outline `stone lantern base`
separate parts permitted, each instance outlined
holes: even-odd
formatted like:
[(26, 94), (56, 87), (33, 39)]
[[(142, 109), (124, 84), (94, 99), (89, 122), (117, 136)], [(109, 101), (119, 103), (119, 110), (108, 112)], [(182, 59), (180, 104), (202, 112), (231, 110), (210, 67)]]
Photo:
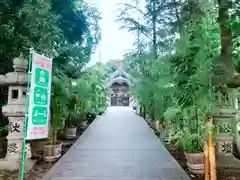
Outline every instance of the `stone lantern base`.
[(240, 160), (236, 158), (233, 156), (221, 156), (216, 158), (216, 163), (217, 167), (224, 168), (240, 168)]
[[(0, 169), (16, 170), (19, 169), (21, 164), (21, 160), (19, 160), (20, 157), (19, 152), (22, 152), (20, 151), (8, 152), (4, 159), (0, 159)], [(25, 168), (25, 172), (27, 172), (32, 169), (36, 162), (36, 161), (31, 159), (32, 155), (29, 142), (28, 144), (27, 142), (26, 147)], [(8, 150), (10, 150), (9, 148)]]
[(234, 138), (231, 136), (223, 135), (221, 136), (217, 136), (216, 139), (216, 161), (217, 167), (226, 168), (240, 168), (240, 160), (234, 157), (233, 152), (233, 148)]
[[(20, 163), (12, 160), (9, 160), (5, 158), (4, 159), (0, 159), (0, 169), (4, 169), (11, 170), (11, 171), (19, 169), (20, 165)], [(31, 170), (36, 163), (36, 161), (35, 160), (27, 159), (25, 161), (25, 173)]]

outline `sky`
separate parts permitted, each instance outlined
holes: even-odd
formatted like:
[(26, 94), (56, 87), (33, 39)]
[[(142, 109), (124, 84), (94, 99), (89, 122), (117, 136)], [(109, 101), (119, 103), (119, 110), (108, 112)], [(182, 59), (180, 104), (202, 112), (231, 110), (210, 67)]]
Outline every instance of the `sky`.
[(135, 38), (134, 34), (133, 34), (129, 32), (125, 29), (119, 29), (120, 25), (119, 23), (115, 22), (115, 21), (117, 17), (117, 10), (120, 6), (116, 4), (118, 3), (122, 3), (130, 1), (128, 0), (88, 0), (89, 4), (94, 6), (98, 8), (102, 15), (102, 19), (100, 22), (100, 26), (102, 33), (102, 39), (96, 51), (92, 56), (91, 62), (94, 63), (98, 61), (105, 62), (109, 60), (116, 59), (122, 59), (124, 54), (129, 51), (127, 50), (133, 49), (133, 45)]

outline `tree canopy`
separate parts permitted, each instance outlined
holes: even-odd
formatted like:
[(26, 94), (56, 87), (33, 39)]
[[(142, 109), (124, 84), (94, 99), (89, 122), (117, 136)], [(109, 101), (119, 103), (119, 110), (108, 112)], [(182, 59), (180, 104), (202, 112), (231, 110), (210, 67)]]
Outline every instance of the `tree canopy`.
[[(184, 0), (145, 0), (145, 6), (141, 7), (138, 1), (131, 1), (127, 4), (123, 4), (120, 9), (118, 20), (122, 27), (136, 33), (136, 42), (133, 51), (125, 56), (128, 71), (137, 79), (133, 87), (137, 99), (141, 105), (144, 116), (150, 115), (152, 120), (159, 120), (167, 124), (168, 136), (171, 140), (175, 138), (179, 140), (187, 133), (194, 135), (200, 131), (208, 117), (214, 114), (216, 106), (219, 102), (217, 96), (226, 96), (226, 89), (239, 86), (238, 76), (239, 68), (239, 10), (239, 2), (230, 0), (206, 1)], [(133, 11), (139, 15), (134, 16), (130, 16)], [(231, 95), (227, 94), (227, 98), (229, 102), (230, 96)]]
[(94, 7), (89, 6), (85, 1), (65, 0), (67, 1), (51, 0), (22, 0), (18, 1), (9, 0), (1, 2), (0, 16), (1, 34), (0, 39), (1, 43), (0, 43), (1, 73), (5, 73), (11, 70), (11, 63), (6, 63), (7, 61), (11, 61), (13, 57), (18, 56), (20, 52), (24, 52), (26, 55), (31, 47), (36, 51), (55, 58), (54, 63), (68, 73), (76, 67), (80, 70), (90, 59), (90, 57), (100, 39), (100, 30), (98, 22), (101, 18), (99, 11)]

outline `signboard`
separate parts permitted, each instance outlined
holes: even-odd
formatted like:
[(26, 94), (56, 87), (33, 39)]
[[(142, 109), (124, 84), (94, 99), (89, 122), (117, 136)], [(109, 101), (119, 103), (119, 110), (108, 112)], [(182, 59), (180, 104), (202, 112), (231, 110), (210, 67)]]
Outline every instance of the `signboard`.
[(31, 82), (29, 96), (28, 119), (27, 131), (27, 135), (26, 139), (30, 140), (35, 139), (40, 139), (47, 138), (48, 136), (48, 126), (50, 110), (51, 87), (52, 67), (52, 59), (38, 54), (33, 52), (31, 57), (32, 59), (31, 78)]

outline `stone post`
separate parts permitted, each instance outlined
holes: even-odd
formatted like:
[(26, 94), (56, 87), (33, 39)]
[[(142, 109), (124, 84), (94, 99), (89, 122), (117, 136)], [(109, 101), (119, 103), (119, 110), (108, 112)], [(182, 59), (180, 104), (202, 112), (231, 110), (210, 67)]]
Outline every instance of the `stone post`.
[[(8, 169), (13, 170), (19, 168), (19, 157), (21, 156), (23, 139), (24, 137), (24, 126), (26, 107), (27, 84), (28, 78), (27, 69), (28, 61), (21, 56), (13, 60), (13, 64), (14, 72), (10, 72), (0, 78), (0, 79), (5, 81), (1, 82), (8, 86), (9, 86), (8, 93), (8, 101), (7, 105), (2, 108), (3, 114), (8, 117), (9, 123), (9, 127), (7, 139), (8, 141), (7, 152), (6, 156), (4, 160), (0, 161), (0, 168)], [(27, 158), (26, 162), (27, 170), (33, 166), (32, 161), (30, 164), (31, 150), (30, 145), (31, 144), (27, 143), (25, 149), (26, 147), (26, 158)]]
[(235, 106), (233, 90), (227, 89), (222, 95), (219, 99), (218, 106), (218, 112), (215, 114), (214, 119), (214, 123), (218, 129), (218, 133), (216, 137), (216, 148), (217, 164), (218, 166), (229, 167), (236, 163), (237, 162), (233, 155), (233, 147), (234, 137), (236, 125), (236, 116), (237, 110)]
[(238, 111), (237, 110), (236, 119), (236, 137), (235, 141), (237, 148), (238, 152), (237, 153), (239, 156), (240, 152), (240, 114), (239, 110), (240, 106), (239, 108), (239, 102), (240, 98), (238, 95), (236, 98), (236, 104), (235, 106)]
[(234, 108), (230, 107), (220, 107), (219, 109), (220, 113), (214, 117), (214, 122), (219, 130), (219, 132), (216, 138), (216, 143), (217, 155), (220, 156), (232, 156), (233, 154), (233, 131), (232, 121), (236, 120), (235, 119), (234, 117), (236, 112)]

